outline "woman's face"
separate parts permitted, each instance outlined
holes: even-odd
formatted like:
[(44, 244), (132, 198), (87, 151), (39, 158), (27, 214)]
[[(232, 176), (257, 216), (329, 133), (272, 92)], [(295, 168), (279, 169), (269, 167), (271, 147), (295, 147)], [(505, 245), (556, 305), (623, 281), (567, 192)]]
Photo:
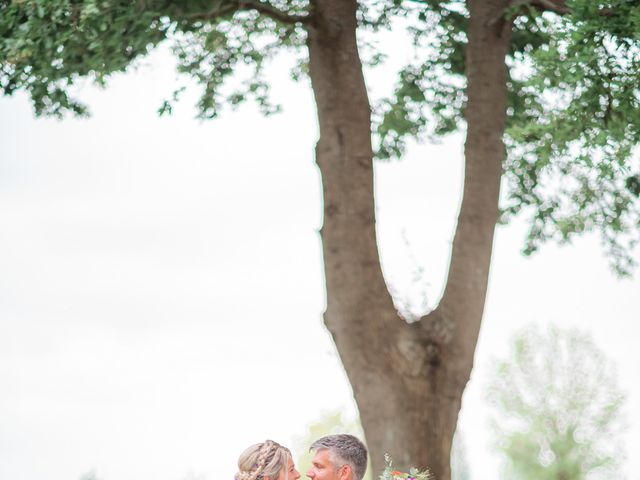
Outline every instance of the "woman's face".
[(291, 457), (288, 458), (287, 472), (283, 469), (280, 473), (277, 480), (300, 480), (300, 475), (295, 466), (293, 461)]

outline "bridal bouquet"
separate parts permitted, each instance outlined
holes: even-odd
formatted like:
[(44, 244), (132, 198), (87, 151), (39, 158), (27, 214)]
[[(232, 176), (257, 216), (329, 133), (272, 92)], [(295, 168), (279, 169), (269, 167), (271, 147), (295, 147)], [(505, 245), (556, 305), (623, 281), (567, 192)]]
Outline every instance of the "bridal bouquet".
[(385, 454), (386, 467), (380, 476), (380, 480), (436, 480), (428, 469), (421, 471), (413, 467), (409, 469), (409, 472), (402, 472), (394, 469), (391, 458), (388, 454)]

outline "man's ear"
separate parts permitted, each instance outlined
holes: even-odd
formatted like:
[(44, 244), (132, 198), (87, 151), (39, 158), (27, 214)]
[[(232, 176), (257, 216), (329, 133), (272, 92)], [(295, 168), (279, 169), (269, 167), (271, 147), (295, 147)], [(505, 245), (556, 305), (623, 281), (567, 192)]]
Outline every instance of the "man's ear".
[(346, 464), (347, 465), (343, 465), (340, 469), (339, 480), (352, 480), (353, 478), (353, 472), (350, 465)]

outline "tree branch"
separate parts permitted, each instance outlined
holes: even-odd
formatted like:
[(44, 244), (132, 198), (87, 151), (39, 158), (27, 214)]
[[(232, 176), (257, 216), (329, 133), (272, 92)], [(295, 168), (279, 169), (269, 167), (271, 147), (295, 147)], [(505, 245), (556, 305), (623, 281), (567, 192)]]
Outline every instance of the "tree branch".
[[(499, 192), (505, 149), (502, 139), (505, 127), (507, 96), (505, 58), (510, 42), (511, 22), (504, 19), (496, 20), (496, 13), (508, 11), (509, 0), (502, 2), (487, 2), (483, 0), (475, 0), (471, 5), (466, 55), (467, 103), (465, 116), (467, 123), (467, 135), (465, 143), (465, 165), (463, 195), (453, 242), (446, 286), (438, 307), (420, 321), (424, 335), (443, 339), (448, 351), (459, 357), (464, 364), (461, 368), (470, 370), (472, 362), (467, 361), (473, 356), (484, 308), (493, 244), (494, 232), (499, 210)], [(458, 352), (466, 352), (466, 358)]]
[[(508, 10), (510, 10), (528, 5), (543, 11), (548, 11), (563, 15), (571, 14), (573, 10), (567, 6), (565, 0), (513, 0)], [(615, 15), (615, 9), (600, 9), (598, 13), (602, 16), (610, 17)]]
[(188, 15), (186, 18), (193, 21), (202, 20), (203, 21), (212, 20), (218, 17), (232, 13), (238, 10), (237, 6), (233, 5), (230, 5), (226, 8), (215, 8), (207, 12), (201, 12), (193, 14)]
[(304, 23), (305, 24), (310, 23), (312, 17), (310, 14), (304, 15), (291, 15), (284, 11), (278, 9), (267, 3), (256, 0), (239, 0), (234, 3), (229, 4), (224, 8), (217, 7), (207, 12), (197, 13), (189, 16), (189, 20), (212, 20), (218, 17), (242, 10), (254, 10), (271, 18), (281, 23), (288, 24)]
[(572, 10), (566, 6), (564, 0), (535, 0), (529, 3), (533, 6), (543, 10), (548, 11), (554, 12), (560, 14), (568, 14), (572, 12)]
[(309, 23), (312, 18), (310, 14), (302, 15), (291, 15), (286, 12), (280, 10), (267, 3), (256, 0), (243, 0), (238, 2), (239, 9), (253, 9), (270, 17), (275, 20), (286, 24)]

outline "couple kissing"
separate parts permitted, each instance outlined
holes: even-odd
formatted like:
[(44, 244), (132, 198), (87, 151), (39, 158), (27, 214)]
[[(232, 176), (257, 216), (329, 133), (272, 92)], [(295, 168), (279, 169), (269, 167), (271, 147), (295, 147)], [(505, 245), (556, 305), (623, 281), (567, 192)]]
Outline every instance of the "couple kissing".
[[(366, 471), (367, 461), (367, 450), (363, 443), (356, 437), (346, 434), (337, 434), (323, 437), (314, 442), (309, 449), (314, 454), (311, 467), (305, 475), (311, 480), (362, 480)], [(241, 454), (238, 460), (238, 471), (235, 476), (235, 480), (299, 480), (301, 476), (295, 466), (291, 453), (289, 449), (271, 440), (252, 445)]]

